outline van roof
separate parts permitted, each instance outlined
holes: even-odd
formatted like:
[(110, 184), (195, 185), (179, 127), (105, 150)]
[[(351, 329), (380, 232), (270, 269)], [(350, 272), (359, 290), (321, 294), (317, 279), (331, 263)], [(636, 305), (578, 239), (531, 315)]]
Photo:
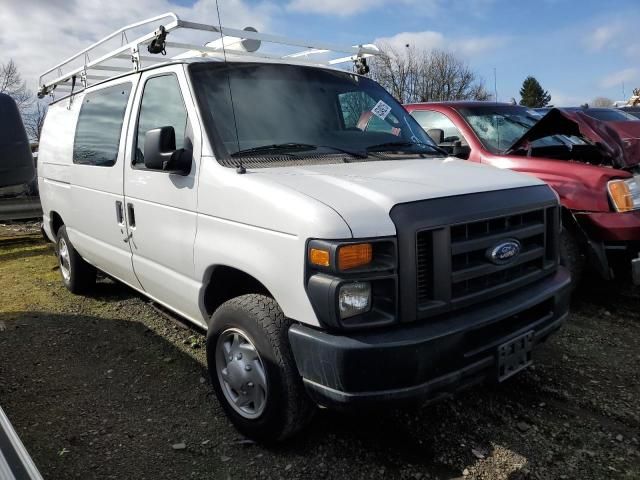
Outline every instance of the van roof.
[[(350, 46), (340, 46), (323, 43), (314, 43), (273, 35), (260, 33), (249, 26), (243, 30), (182, 20), (173, 12), (164, 14), (134, 23), (121, 28), (49, 69), (40, 76), (38, 96), (41, 98), (56, 91), (73, 94), (95, 85), (131, 74), (170, 64), (203, 61), (254, 61), (314, 65), (332, 69), (338, 65), (350, 62), (363, 71), (366, 66), (366, 58), (380, 54), (380, 50), (373, 44)], [(202, 45), (173, 41), (177, 32), (186, 33), (187, 37), (195, 32), (210, 32), (220, 38)], [(129, 41), (126, 34), (160, 24), (158, 27)], [(267, 53), (259, 50), (263, 43), (273, 44), (277, 52)], [(109, 43), (120, 38), (121, 46), (103, 54)], [(282, 49), (289, 47), (303, 48), (293, 53), (283, 54)], [(173, 52), (182, 52), (171, 57), (167, 56), (167, 49)], [(336, 52), (342, 55), (336, 58)]]

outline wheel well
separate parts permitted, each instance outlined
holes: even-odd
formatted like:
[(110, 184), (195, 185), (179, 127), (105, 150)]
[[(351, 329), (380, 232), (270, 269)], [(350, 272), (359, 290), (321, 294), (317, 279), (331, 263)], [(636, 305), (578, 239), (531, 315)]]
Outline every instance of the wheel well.
[(209, 318), (217, 308), (226, 301), (241, 295), (255, 293), (273, 297), (266, 287), (260, 282), (249, 274), (235, 268), (226, 266), (218, 266), (213, 268), (210, 276), (210, 280), (205, 289), (203, 299), (206, 312)]
[(64, 225), (64, 223), (61, 217), (56, 211), (52, 212), (50, 216), (51, 228), (52, 233), (57, 237), (58, 230)]

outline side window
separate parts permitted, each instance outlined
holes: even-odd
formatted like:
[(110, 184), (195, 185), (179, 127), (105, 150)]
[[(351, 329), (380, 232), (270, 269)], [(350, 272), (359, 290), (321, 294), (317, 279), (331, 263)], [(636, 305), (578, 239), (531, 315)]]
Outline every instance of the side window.
[(383, 119), (371, 113), (377, 102), (364, 92), (348, 92), (337, 95), (342, 113), (345, 129), (360, 129), (365, 131), (374, 132), (390, 133), (396, 135), (399, 133), (397, 128), (399, 124), (398, 120), (391, 112)]
[(73, 162), (77, 164), (100, 166), (113, 166), (117, 159), (124, 117), (132, 85), (128, 83), (107, 88), (87, 94), (84, 99), (81, 107), (74, 140), (73, 157)]
[(425, 131), (429, 134), (436, 144), (450, 144), (459, 140), (463, 146), (468, 144), (460, 132), (450, 119), (440, 112), (425, 110), (416, 110), (410, 113)]
[(145, 85), (141, 102), (136, 135), (133, 164), (143, 168), (144, 162), (144, 144), (146, 132), (153, 129), (168, 126), (172, 126), (175, 132), (176, 144), (177, 149), (183, 148), (188, 122), (188, 115), (184, 104), (177, 77), (171, 74), (149, 78)]

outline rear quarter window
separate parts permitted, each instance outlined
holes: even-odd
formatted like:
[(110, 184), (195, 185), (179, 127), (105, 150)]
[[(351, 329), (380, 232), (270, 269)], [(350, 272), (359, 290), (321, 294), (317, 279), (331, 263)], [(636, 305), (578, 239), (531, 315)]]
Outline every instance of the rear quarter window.
[(113, 166), (117, 159), (124, 117), (132, 85), (128, 83), (102, 89), (88, 94), (83, 99), (75, 134), (73, 153), (73, 162), (77, 164), (100, 166)]

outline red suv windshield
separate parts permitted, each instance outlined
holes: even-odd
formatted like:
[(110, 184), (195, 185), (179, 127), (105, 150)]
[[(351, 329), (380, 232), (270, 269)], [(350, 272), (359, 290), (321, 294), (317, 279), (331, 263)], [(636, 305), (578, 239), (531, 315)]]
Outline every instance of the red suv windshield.
[[(488, 106), (459, 108), (459, 111), (487, 149), (493, 153), (500, 154), (505, 152), (532, 127), (543, 117), (540, 113), (520, 106), (500, 105), (486, 105)], [(554, 135), (535, 141), (535, 146), (566, 146), (583, 142), (576, 138), (571, 138), (560, 135)]]

